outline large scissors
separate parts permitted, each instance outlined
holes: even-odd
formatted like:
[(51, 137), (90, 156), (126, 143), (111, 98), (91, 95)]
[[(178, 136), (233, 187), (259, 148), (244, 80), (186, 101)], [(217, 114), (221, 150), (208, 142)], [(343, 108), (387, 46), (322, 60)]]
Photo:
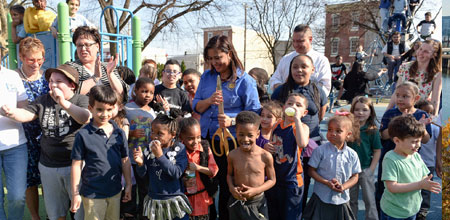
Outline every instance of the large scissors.
[[(237, 144), (235, 139), (228, 129), (225, 127), (223, 128), (219, 127), (213, 135), (212, 138), (212, 149), (215, 155), (219, 157), (220, 157), (225, 153), (226, 157), (227, 156), (229, 152), (228, 137), (232, 140), (234, 144), (234, 148), (236, 148)], [(222, 83), (220, 77), (220, 75), (218, 75), (217, 80), (217, 91), (222, 91)], [(219, 138), (220, 144), (219, 149), (219, 153), (217, 152), (215, 147), (214, 142), (216, 136), (220, 137)], [(218, 110), (219, 114), (224, 114), (224, 105), (222, 101), (218, 106)]]

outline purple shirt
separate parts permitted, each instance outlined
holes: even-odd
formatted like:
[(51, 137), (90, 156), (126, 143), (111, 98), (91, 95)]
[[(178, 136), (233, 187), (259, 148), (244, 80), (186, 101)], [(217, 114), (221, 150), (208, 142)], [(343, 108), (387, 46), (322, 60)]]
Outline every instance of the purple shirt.
[(269, 143), (269, 140), (265, 139), (260, 133), (260, 135), (256, 140), (256, 144), (262, 148), (264, 148), (264, 145), (267, 143)]

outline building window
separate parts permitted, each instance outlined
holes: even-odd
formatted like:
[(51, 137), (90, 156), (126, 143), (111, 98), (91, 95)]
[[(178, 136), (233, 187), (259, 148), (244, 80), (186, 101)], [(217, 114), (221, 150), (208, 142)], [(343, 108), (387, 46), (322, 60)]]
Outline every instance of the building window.
[(223, 30), (222, 35), (227, 36), (228, 36), (228, 31), (224, 31)]
[(356, 23), (359, 22), (360, 18), (360, 14), (358, 13), (353, 13), (351, 16), (351, 31), (358, 31), (359, 29), (359, 25)]
[(339, 29), (339, 15), (337, 14), (332, 14), (331, 17), (332, 23), (331, 21), (332, 25), (332, 28), (335, 29)]
[(333, 56), (338, 54), (339, 52), (339, 38), (332, 38), (331, 41), (331, 55)]
[(213, 37), (213, 33), (212, 32), (208, 32), (208, 41)]
[(359, 45), (359, 37), (350, 37), (349, 42), (350, 40), (350, 48), (349, 55), (351, 56), (355, 56), (355, 55), (357, 51), (357, 49)]

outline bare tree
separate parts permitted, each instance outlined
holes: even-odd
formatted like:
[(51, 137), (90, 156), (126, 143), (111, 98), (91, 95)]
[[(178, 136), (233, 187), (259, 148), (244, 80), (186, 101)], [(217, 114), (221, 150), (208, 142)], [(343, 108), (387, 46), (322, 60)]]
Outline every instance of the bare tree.
[[(364, 30), (363, 35), (368, 31), (372, 32), (378, 35), (385, 45), (386, 36), (382, 32), (380, 21), (378, 5), (379, 5), (379, 1), (367, 0), (361, 0), (352, 4), (344, 5), (340, 6), (337, 10), (339, 12), (345, 12), (349, 15), (353, 12), (358, 12), (365, 17), (362, 19), (353, 19), (352, 16), (341, 16), (339, 26), (337, 29), (339, 30), (350, 27), (350, 25), (356, 25), (360, 28)], [(407, 19), (406, 27), (411, 33), (414, 26), (411, 27), (413, 19)], [(420, 4), (416, 6), (415, 10), (412, 14), (412, 18), (416, 16), (415, 12), (417, 12), (423, 5), (425, 1), (421, 1)]]
[[(312, 1), (306, 0), (253, 0), (249, 14), (249, 23), (252, 29), (255, 30), (264, 43), (268, 50), (269, 56), (275, 70), (278, 62), (277, 58), (286, 54), (291, 46), (292, 31), (295, 26), (299, 24), (312, 24), (317, 19), (317, 15), (323, 10), (324, 2), (323, 0)], [(286, 43), (281, 42), (283, 38), (287, 39)]]
[[(143, 39), (144, 43), (143, 50), (164, 28), (176, 25), (174, 24), (175, 20), (189, 13), (194, 12), (211, 7), (218, 7), (217, 5), (213, 4), (214, 0), (207, 0), (203, 1), (199, 0), (186, 0), (182, 1), (178, 0), (172, 0), (154, 1), (142, 0), (140, 3), (136, 4), (130, 0), (124, 0), (122, 7), (130, 10), (135, 14), (139, 12), (143, 15), (141, 17), (143, 21), (148, 23), (150, 27), (148, 35)], [(127, 13), (122, 13), (119, 18), (119, 24), (115, 24), (114, 14), (112, 10), (110, 10), (105, 13), (105, 24), (106, 28), (109, 33), (115, 33), (117, 25), (119, 26), (119, 31), (122, 31), (130, 20), (132, 16)], [(99, 3), (102, 9), (110, 5), (113, 5), (113, 0), (98, 0)], [(111, 53), (115, 52), (115, 44), (111, 44)], [(132, 2), (134, 6), (130, 6)]]

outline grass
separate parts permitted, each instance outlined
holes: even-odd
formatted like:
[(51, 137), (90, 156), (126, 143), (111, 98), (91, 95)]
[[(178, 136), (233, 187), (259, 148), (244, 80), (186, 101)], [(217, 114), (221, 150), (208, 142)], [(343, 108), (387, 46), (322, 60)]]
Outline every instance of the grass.
[[(45, 220), (46, 218), (46, 213), (44, 201), (41, 188), (39, 188), (39, 215), (41, 219), (41, 220)], [(31, 220), (31, 216), (28, 209), (25, 204), (24, 216), (23, 220)], [(4, 187), (5, 197), (5, 204), (4, 204), (6, 215), (7, 213), (7, 202), (8, 204), (7, 195), (7, 191), (6, 187)]]

